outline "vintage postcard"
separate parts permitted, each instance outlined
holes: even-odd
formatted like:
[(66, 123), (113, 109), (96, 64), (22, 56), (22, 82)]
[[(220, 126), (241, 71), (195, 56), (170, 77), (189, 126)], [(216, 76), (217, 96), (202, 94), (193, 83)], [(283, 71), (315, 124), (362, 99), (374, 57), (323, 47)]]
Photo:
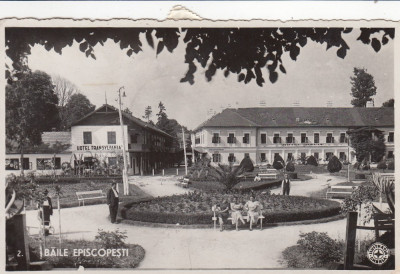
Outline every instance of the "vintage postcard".
[(399, 89), (399, 23), (385, 21), (280, 21), (132, 20), (9, 20), (1, 21), (1, 56), (5, 62), (3, 102), (5, 152), (2, 157), (5, 199), (4, 271), (109, 270), (206, 271), (309, 270), (370, 270), (395, 271), (395, 141), (399, 137), (395, 129), (395, 94)]

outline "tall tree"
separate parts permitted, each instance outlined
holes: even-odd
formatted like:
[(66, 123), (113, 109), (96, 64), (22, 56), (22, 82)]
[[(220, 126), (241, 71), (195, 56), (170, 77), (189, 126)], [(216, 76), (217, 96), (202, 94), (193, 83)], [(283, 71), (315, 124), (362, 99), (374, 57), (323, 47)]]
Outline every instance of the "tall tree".
[(145, 113), (144, 116), (141, 117), (147, 120), (147, 122), (150, 122), (150, 118), (152, 114), (152, 110), (151, 106), (147, 106), (145, 109)]
[(41, 144), (41, 134), (46, 131), (56, 127), (59, 123), (59, 118), (57, 105), (58, 103), (58, 98), (54, 91), (54, 87), (50, 76), (43, 72), (37, 71), (35, 72), (26, 74), (21, 78), (6, 87), (6, 132), (7, 138), (11, 140), (17, 144), (21, 155), (21, 162), (20, 166), (23, 175), (23, 156), (25, 147), (37, 145)]
[(364, 161), (371, 162), (369, 161), (378, 162), (382, 159), (385, 154), (386, 150), (384, 139), (384, 135), (379, 130), (372, 131), (368, 129), (359, 129), (353, 131), (350, 135), (350, 139), (351, 145), (354, 149), (356, 153), (356, 157), (358, 162), (360, 163)]
[(355, 107), (366, 107), (367, 102), (372, 101), (372, 96), (376, 95), (377, 86), (376, 88), (375, 83), (373, 76), (367, 72), (367, 70), (363, 68), (354, 68), (354, 76), (350, 77), (351, 81), (350, 82), (352, 86), (351, 89), (351, 94), (354, 98), (350, 103)]
[(79, 93), (80, 91), (75, 84), (74, 84), (68, 80), (59, 76), (53, 76), (52, 79), (54, 85), (55, 91), (59, 100), (58, 102), (59, 110), (60, 124), (59, 129), (63, 130), (66, 128), (68, 119), (66, 114), (66, 110), (65, 106), (69, 101), (72, 95), (76, 93)]
[[(352, 32), (353, 28), (190, 28), (65, 28), (5, 28), (6, 55), (12, 60), (12, 67), (6, 69), (6, 76), (9, 82), (14, 81), (26, 67), (27, 55), (31, 54), (31, 48), (37, 44), (41, 45), (48, 51), (53, 50), (60, 55), (65, 47), (78, 43), (80, 51), (88, 57), (96, 59), (94, 46), (104, 45), (108, 39), (116, 43), (130, 56), (143, 50), (141, 38), (143, 34), (148, 44), (156, 49), (157, 55), (165, 49), (172, 53), (179, 43), (186, 44), (185, 61), (188, 65), (188, 71), (180, 81), (194, 84), (194, 75), (198, 65), (206, 69), (205, 77), (210, 82), (217, 70), (223, 71), (226, 78), (230, 73), (237, 74), (237, 80), (246, 84), (254, 79), (259, 86), (263, 86), (265, 73), (270, 82), (275, 83), (278, 79), (278, 73), (286, 73), (282, 57), (284, 53), (289, 53), (291, 59), (296, 61), (302, 48), (312, 41), (324, 45), (329, 49), (334, 50), (339, 58), (345, 58), (350, 47), (346, 41), (346, 34)], [(395, 36), (395, 28), (360, 28), (357, 40), (364, 44), (369, 45), (377, 52)]]
[(394, 107), (394, 99), (392, 99), (394, 98), (390, 99), (382, 104), (382, 107)]
[(95, 107), (89, 100), (86, 96), (80, 93), (75, 93), (77, 94), (72, 95), (69, 101), (66, 106), (66, 113), (68, 118), (67, 121), (66, 125), (68, 128), (75, 122), (82, 118), (86, 115), (91, 112), (95, 109)]

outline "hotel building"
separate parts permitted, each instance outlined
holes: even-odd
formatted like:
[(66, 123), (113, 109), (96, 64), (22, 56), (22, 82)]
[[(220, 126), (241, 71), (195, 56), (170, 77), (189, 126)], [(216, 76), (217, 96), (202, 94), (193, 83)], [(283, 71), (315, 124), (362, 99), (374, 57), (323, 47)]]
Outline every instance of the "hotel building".
[(268, 163), (272, 164), (274, 157), (279, 154), (285, 160), (297, 160), (312, 155), (321, 163), (325, 163), (333, 154), (343, 161), (356, 162), (355, 151), (348, 144), (348, 130), (366, 127), (377, 129), (384, 133), (386, 148), (386, 158), (394, 158), (394, 108), (321, 108), (286, 107), (282, 108), (250, 108), (226, 109), (203, 123), (194, 130), (196, 150), (209, 155), (214, 163), (230, 163), (239, 164), (242, 159), (248, 155), (255, 164)]

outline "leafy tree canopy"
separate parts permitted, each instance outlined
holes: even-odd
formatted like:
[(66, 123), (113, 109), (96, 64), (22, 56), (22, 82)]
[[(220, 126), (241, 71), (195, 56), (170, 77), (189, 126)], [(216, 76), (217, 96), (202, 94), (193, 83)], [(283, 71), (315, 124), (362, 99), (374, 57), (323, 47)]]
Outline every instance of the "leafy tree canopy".
[(44, 131), (48, 131), (58, 126), (58, 107), (57, 109), (58, 99), (54, 91), (54, 87), (50, 76), (43, 72), (37, 71), (36, 72), (23, 74), (20, 79), (6, 86), (6, 132), (7, 138), (16, 143), (21, 149), (25, 146), (32, 146), (41, 144), (41, 135)]
[(354, 149), (356, 153), (356, 157), (358, 162), (369, 161), (379, 162), (385, 154), (386, 148), (384, 140), (384, 136), (381, 131), (376, 131), (372, 133), (369, 129), (362, 129), (354, 132), (350, 134), (350, 139), (351, 145)]
[(394, 98), (390, 99), (382, 104), (382, 107), (394, 107), (394, 99), (392, 99)]
[[(6, 75), (9, 82), (19, 78), (24, 71), (28, 70), (27, 57), (31, 52), (31, 48), (37, 44), (41, 45), (48, 51), (53, 50), (61, 55), (64, 47), (78, 43), (80, 51), (88, 57), (96, 59), (94, 48), (97, 44), (103, 45), (109, 39), (119, 44), (121, 49), (129, 56), (136, 54), (142, 50), (141, 34), (145, 36), (147, 43), (152, 47), (156, 47), (157, 55), (165, 49), (172, 53), (181, 41), (186, 44), (185, 62), (188, 66), (188, 71), (180, 81), (194, 84), (194, 75), (199, 65), (206, 69), (205, 76), (207, 80), (211, 81), (217, 70), (223, 71), (226, 78), (230, 73), (238, 75), (238, 81), (246, 84), (254, 79), (260, 87), (265, 83), (265, 73), (270, 82), (276, 83), (279, 73), (287, 73), (282, 60), (282, 55), (287, 52), (295, 62), (301, 50), (310, 40), (325, 45), (327, 49), (335, 48), (338, 57), (344, 58), (350, 48), (344, 39), (343, 34), (352, 32), (352, 28), (206, 28), (79, 28), (6, 28), (6, 54), (12, 61), (12, 68), (7, 68)], [(394, 28), (361, 28), (360, 36), (356, 39), (370, 46), (377, 52), (394, 37)]]
[(283, 169), (285, 165), (285, 163), (283, 159), (280, 155), (276, 155), (274, 158), (273, 167), (274, 168), (278, 170)]
[(333, 173), (338, 172), (342, 169), (342, 165), (339, 159), (335, 156), (334, 156), (329, 160), (327, 168), (330, 173)]
[(372, 96), (376, 95), (377, 86), (376, 88), (375, 83), (373, 76), (367, 72), (367, 70), (363, 68), (354, 68), (354, 76), (350, 77), (351, 81), (351, 95), (355, 98), (351, 100), (351, 104), (355, 107), (366, 107), (368, 101), (372, 101)]
[(93, 111), (94, 111), (95, 107), (89, 100), (86, 96), (80, 93), (75, 93), (77, 94), (72, 95), (69, 101), (66, 106), (66, 111), (68, 119), (67, 119), (65, 127), (67, 128), (71, 127), (71, 125), (89, 113)]

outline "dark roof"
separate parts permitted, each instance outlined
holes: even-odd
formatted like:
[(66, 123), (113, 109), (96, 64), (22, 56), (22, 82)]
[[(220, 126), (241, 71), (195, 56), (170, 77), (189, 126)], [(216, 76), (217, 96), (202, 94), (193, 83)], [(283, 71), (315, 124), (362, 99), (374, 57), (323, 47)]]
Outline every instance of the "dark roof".
[[(74, 123), (72, 126), (83, 125), (120, 125), (119, 117), (119, 113), (118, 109), (108, 104), (104, 104), (104, 105), (93, 111)], [(144, 128), (146, 128), (159, 133), (168, 137), (173, 138), (172, 136), (161, 130), (155, 126), (149, 123), (143, 121), (123, 111), (122, 112), (122, 116), (129, 121), (134, 123)]]
[(288, 107), (276, 108), (250, 108), (226, 109), (200, 125), (196, 130), (205, 127), (308, 127), (312, 126), (325, 127), (387, 127), (394, 127), (394, 108), (362, 108), (358, 107), (348, 108), (322, 108)]

